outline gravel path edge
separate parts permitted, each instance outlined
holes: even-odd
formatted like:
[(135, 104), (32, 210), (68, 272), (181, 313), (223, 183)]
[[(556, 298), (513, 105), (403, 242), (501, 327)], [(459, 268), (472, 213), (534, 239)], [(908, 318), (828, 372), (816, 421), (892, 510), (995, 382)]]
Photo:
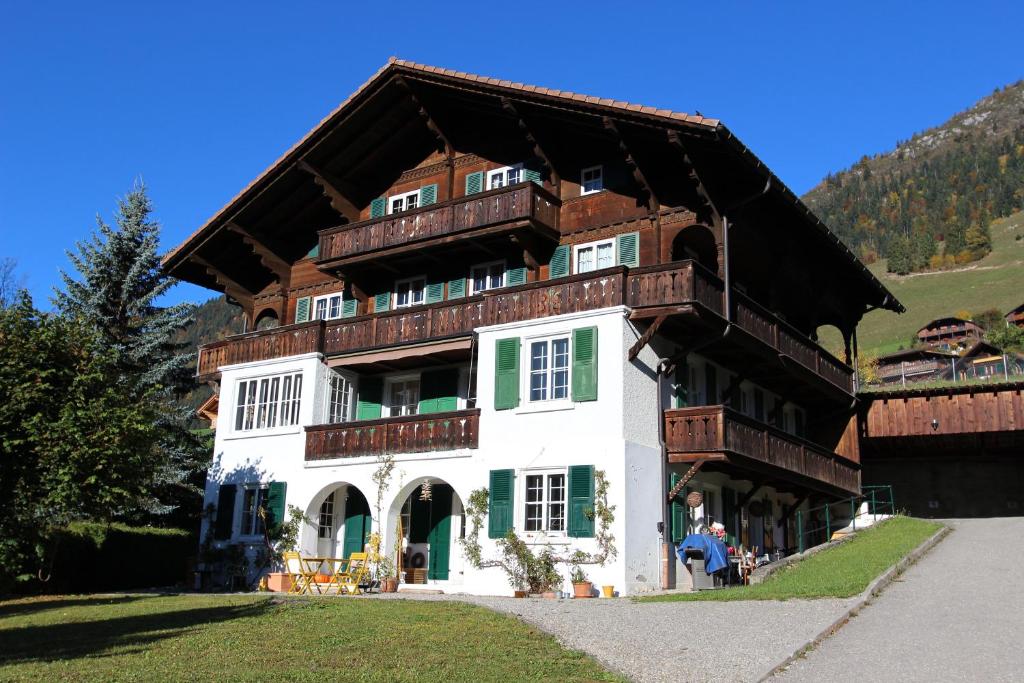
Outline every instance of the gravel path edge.
[(766, 681), (814, 648), (822, 641), (834, 634), (873, 599), (909, 567), (926, 554), (952, 531), (951, 527), (944, 525), (904, 557), (871, 582), (852, 605), (832, 623), (814, 637), (799, 647), (783, 660), (774, 666), (758, 679), (758, 683)]

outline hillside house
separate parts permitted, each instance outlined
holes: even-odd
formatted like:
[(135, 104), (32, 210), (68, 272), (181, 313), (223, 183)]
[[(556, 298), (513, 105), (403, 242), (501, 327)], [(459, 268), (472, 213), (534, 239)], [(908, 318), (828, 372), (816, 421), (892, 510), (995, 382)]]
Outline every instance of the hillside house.
[[(489, 507), (482, 534), (483, 554), (494, 556), (494, 542), (511, 528), (534, 546), (595, 551), (595, 472), (604, 472), (615, 517), (616, 560), (586, 569), (593, 580), (629, 595), (686, 582), (669, 545), (699, 524), (720, 520), (735, 541), (764, 549), (793, 547), (794, 510), (856, 493), (861, 489), (852, 375), (856, 324), (871, 307), (901, 311), (903, 307), (763, 163), (717, 120), (392, 60), (165, 259), (173, 276), (227, 294), (244, 312), (251, 331), (201, 348), (197, 376), (217, 386), (227, 414), (218, 427), (205, 501), (217, 510), (203, 526), (220, 542), (259, 542), (261, 504), (280, 520), (287, 504), (298, 505), (314, 522), (301, 533), (303, 553), (341, 556), (362, 548), (369, 530), (378, 529), (390, 549), (400, 524), (407, 561), (426, 570), (404, 578), (455, 593), (508, 594), (509, 584), (499, 568), (471, 569), (458, 543), (469, 531), (463, 508), (473, 490), (489, 489)], [(373, 474), (381, 453), (393, 454), (397, 465), (378, 520)], [(845, 341), (844, 359), (834, 358), (816, 342), (819, 327), (837, 327)], [(703, 494), (697, 508), (684, 503), (694, 490)]]
[(917, 332), (917, 338), (920, 343), (932, 348), (939, 348), (949, 350), (966, 347), (973, 341), (981, 338), (984, 333), (984, 329), (973, 321), (954, 317), (946, 317), (931, 321)]

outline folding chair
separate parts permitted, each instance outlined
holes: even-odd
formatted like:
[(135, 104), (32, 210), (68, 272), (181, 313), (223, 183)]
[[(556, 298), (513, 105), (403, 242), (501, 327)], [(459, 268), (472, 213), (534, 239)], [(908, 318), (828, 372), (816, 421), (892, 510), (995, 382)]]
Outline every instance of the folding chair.
[(289, 574), (290, 580), (289, 594), (301, 594), (306, 592), (310, 592), (310, 582), (314, 578), (298, 552), (289, 551), (282, 554), (285, 572)]
[(352, 553), (346, 561), (347, 565), (341, 565), (346, 568), (339, 572), (335, 575), (340, 594), (346, 590), (351, 594), (359, 594), (362, 592), (360, 586), (365, 584), (369, 572), (368, 559), (368, 554), (365, 552)]

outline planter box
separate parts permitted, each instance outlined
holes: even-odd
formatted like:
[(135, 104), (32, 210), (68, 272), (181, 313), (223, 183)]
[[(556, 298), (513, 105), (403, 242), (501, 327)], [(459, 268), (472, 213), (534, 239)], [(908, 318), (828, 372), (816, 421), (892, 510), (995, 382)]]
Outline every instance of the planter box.
[(269, 591), (274, 592), (283, 592), (287, 593), (291, 588), (292, 584), (291, 575), (287, 573), (269, 573), (267, 579), (267, 586)]

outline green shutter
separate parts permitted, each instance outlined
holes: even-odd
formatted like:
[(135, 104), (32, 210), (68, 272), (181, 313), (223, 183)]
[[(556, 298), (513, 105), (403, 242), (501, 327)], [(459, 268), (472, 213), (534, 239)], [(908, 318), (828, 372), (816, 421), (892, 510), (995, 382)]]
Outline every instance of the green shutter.
[(527, 280), (526, 267), (508, 269), (506, 272), (506, 286), (515, 286), (525, 284)]
[(386, 197), (380, 197), (371, 201), (370, 208), (370, 218), (378, 218), (384, 216), (386, 212)]
[(677, 408), (689, 407), (689, 396), (688, 392), (689, 386), (688, 367), (684, 358), (677, 364), (675, 372), (675, 381), (673, 389), (674, 399), (674, 407)]
[(556, 247), (549, 263), (549, 278), (559, 278), (569, 275), (571, 246), (567, 245), (561, 245)]
[(383, 380), (379, 377), (366, 377), (360, 379), (358, 388), (357, 411), (356, 420), (369, 420), (381, 418), (382, 404)]
[(591, 464), (583, 466), (572, 466), (568, 468), (568, 493), (570, 505), (567, 532), (569, 537), (593, 537), (595, 524), (594, 515), (594, 468)]
[[(671, 541), (674, 543), (679, 543), (684, 539), (687, 534), (687, 524), (688, 520), (685, 502), (680, 495), (676, 495), (671, 502)], [(673, 473), (670, 479), (670, 486), (673, 490), (681, 477), (677, 474)]]
[[(364, 552), (370, 530), (371, 516), (369, 506), (364, 496), (355, 487), (349, 486), (347, 492), (347, 497), (345, 503), (345, 517), (343, 537), (342, 557), (349, 558), (353, 552)], [(338, 501), (334, 501), (336, 506)]]
[(217, 540), (227, 540), (231, 538), (233, 530), (233, 519), (235, 504), (237, 485), (233, 484), (222, 484), (219, 488), (215, 522), (214, 525), (214, 538)]
[(351, 298), (343, 299), (342, 306), (342, 317), (353, 317), (357, 315), (358, 300)]
[(425, 302), (426, 304), (441, 302), (444, 298), (444, 282), (437, 282), (435, 283), (427, 283), (425, 290)]
[(502, 410), (514, 408), (519, 405), (519, 370), (520, 340), (517, 336), (513, 338), (500, 339), (496, 341), (495, 368), (495, 410)]
[(382, 312), (390, 310), (391, 296), (391, 292), (383, 292), (374, 296), (374, 306), (373, 308), (374, 312)]
[(484, 172), (475, 172), (473, 173), (467, 174), (465, 181), (465, 194), (469, 195), (481, 192), (483, 188)]
[(267, 515), (266, 524), (268, 529), (272, 529), (277, 526), (285, 523), (285, 505), (287, 485), (285, 482), (270, 482), (267, 499), (265, 504)]
[(538, 170), (530, 168), (523, 168), (523, 177), (524, 181), (533, 182), (541, 186), (543, 186), (541, 178), (541, 174)]
[(503, 470), (490, 470), (490, 476), (488, 522), (488, 537), (493, 539), (504, 538), (513, 525), (513, 512), (514, 470), (510, 469)]
[(451, 534), (452, 488), (445, 484), (440, 484), (433, 487), (430, 505), (430, 529), (427, 540), (429, 545), (427, 575), (427, 580), (449, 580)]
[(425, 206), (434, 204), (437, 200), (437, 192), (438, 186), (436, 183), (423, 186), (420, 190), (419, 201), (419, 206)]
[(410, 516), (409, 543), (427, 543), (430, 530), (430, 509), (431, 505), (430, 500), (422, 500), (422, 487), (419, 487), (413, 491)]
[(618, 264), (630, 267), (635, 267), (639, 266), (639, 232), (619, 234), (616, 238), (617, 254)]
[(597, 327), (588, 327), (573, 329), (572, 340), (572, 401), (577, 402), (598, 400), (598, 386)]
[(458, 369), (450, 368), (441, 370), (422, 372), (420, 380), (420, 397), (418, 412), (422, 414), (453, 411), (457, 409), (458, 393)]
[(309, 322), (311, 309), (311, 297), (300, 297), (296, 302), (295, 323)]
[(466, 278), (456, 278), (448, 282), (448, 289), (447, 298), (450, 299), (463, 298), (466, 294)]

